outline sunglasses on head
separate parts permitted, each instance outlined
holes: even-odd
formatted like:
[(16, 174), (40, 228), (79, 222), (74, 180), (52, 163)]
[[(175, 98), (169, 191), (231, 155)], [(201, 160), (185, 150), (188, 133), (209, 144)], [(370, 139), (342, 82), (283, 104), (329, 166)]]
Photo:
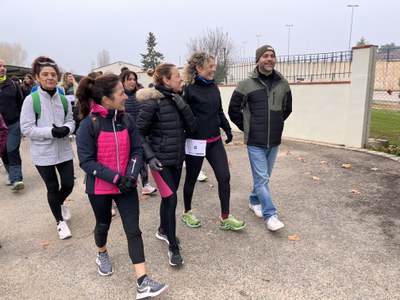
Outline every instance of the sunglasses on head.
[(49, 62), (38, 62), (39, 65), (46, 65), (55, 66), (56, 64), (57, 63)]

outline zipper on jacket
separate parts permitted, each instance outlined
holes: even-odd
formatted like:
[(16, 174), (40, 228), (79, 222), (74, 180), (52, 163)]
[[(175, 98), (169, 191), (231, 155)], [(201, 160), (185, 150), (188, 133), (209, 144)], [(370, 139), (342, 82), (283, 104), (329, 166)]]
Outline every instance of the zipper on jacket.
[(137, 159), (135, 158), (133, 159), (131, 159), (133, 163), (132, 170), (131, 168), (131, 173), (133, 173), (134, 169), (134, 168), (136, 164)]
[[(55, 102), (53, 98), (54, 96), (55, 95), (51, 96), (50, 97), (50, 101), (52, 113), (53, 121), (52, 123), (55, 124), (56, 120), (55, 115), (54, 104)], [(57, 152), (57, 160), (60, 161), (61, 161), (60, 158), (60, 139), (58, 138), (56, 138)], [(39, 101), (41, 101), (40, 98), (40, 93), (39, 96)]]
[(120, 172), (120, 167), (119, 150), (118, 139), (116, 131), (115, 123), (117, 118), (117, 114), (118, 112), (116, 109), (115, 112), (113, 119), (112, 117), (112, 121), (114, 136), (116, 144), (116, 153), (117, 167), (117, 171)]
[[(268, 116), (268, 120), (267, 141), (267, 148), (270, 148), (270, 122), (271, 124), (270, 117), (270, 108), (268, 102), (269, 104), (269, 96), (270, 92), (268, 87), (261, 79), (257, 78), (260, 83), (264, 86), (265, 86), (267, 95), (267, 106)], [(275, 101), (275, 93), (273, 93), (273, 105)], [(272, 87), (271, 88), (272, 90)]]

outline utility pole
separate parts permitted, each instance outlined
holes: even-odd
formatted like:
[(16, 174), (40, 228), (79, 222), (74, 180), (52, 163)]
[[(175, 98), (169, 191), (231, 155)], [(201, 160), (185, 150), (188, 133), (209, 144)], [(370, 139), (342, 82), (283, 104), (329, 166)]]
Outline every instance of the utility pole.
[(245, 58), (245, 46), (247, 42), (245, 41), (242, 42), (243, 48), (243, 58)]
[(257, 48), (259, 48), (259, 39), (261, 36), (261, 34), (258, 34), (256, 35), (257, 39)]
[(359, 5), (350, 4), (346, 6), (351, 8), (351, 17), (350, 28), (349, 43), (349, 47), (348, 45), (349, 50), (351, 49), (351, 45), (352, 33), (353, 19), (354, 9), (355, 7), (359, 7)]
[(284, 26), (288, 27), (288, 52), (287, 50), (288, 54), (287, 54), (289, 57), (290, 53), (290, 28), (293, 27), (293, 24), (287, 24)]

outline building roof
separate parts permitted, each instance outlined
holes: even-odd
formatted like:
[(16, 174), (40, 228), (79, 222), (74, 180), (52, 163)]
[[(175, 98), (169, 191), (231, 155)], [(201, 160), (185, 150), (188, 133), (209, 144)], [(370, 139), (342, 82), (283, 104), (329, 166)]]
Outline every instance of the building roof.
[(128, 63), (120, 61), (118, 61), (102, 66), (101, 66), (92, 70), (96, 72), (101, 71), (104, 73), (113, 73), (119, 75), (122, 67), (128, 67), (129, 70), (136, 72), (141, 72), (142, 70), (142, 68), (138, 66)]

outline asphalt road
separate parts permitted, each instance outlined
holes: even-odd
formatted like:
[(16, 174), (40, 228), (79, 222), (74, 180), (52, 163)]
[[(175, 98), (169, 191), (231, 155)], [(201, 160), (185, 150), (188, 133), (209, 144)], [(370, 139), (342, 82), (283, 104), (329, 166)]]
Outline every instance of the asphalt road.
[[(400, 165), (398, 161), (364, 152), (286, 140), (282, 143), (271, 181), (271, 192), (279, 211), (279, 216), (286, 226), (278, 232), (269, 232), (262, 221), (248, 207), (248, 196), (253, 184), (245, 146), (241, 142), (242, 135), (235, 133), (234, 143), (226, 147), (231, 167), (231, 213), (247, 222), (247, 226), (242, 232), (226, 232), (218, 229), (219, 204), (216, 181), (208, 162), (203, 166), (210, 180), (196, 185), (193, 207), (203, 226), (196, 229), (189, 228), (178, 219), (183, 208), (182, 197), (183, 179), (179, 191), (177, 234), (181, 240), (182, 254), (186, 264), (178, 270), (168, 265), (167, 244), (154, 238), (159, 221), (159, 194), (141, 200), (141, 223), (149, 275), (170, 285), (169, 291), (159, 299), (400, 299), (400, 215)], [(135, 299), (134, 275), (127, 251), (127, 244), (118, 215), (114, 217), (109, 237), (109, 251), (116, 272), (110, 277), (99, 277), (95, 261), (96, 249), (93, 238), (94, 219), (91, 207), (84, 192), (82, 170), (75, 164), (77, 178), (74, 190), (67, 202), (72, 214), (70, 225), (73, 238), (59, 241), (54, 220), (47, 203), (45, 187), (35, 168), (30, 163), (29, 142), (25, 140), (22, 144), (23, 169), (26, 189), (18, 193), (13, 192), (2, 183), (0, 188), (0, 299)], [(6, 178), (2, 168), (0, 174), (1, 184)], [(299, 240), (291, 241), (288, 236), (298, 235)], [(342, 164), (350, 164), (349, 168), (343, 168)]]

